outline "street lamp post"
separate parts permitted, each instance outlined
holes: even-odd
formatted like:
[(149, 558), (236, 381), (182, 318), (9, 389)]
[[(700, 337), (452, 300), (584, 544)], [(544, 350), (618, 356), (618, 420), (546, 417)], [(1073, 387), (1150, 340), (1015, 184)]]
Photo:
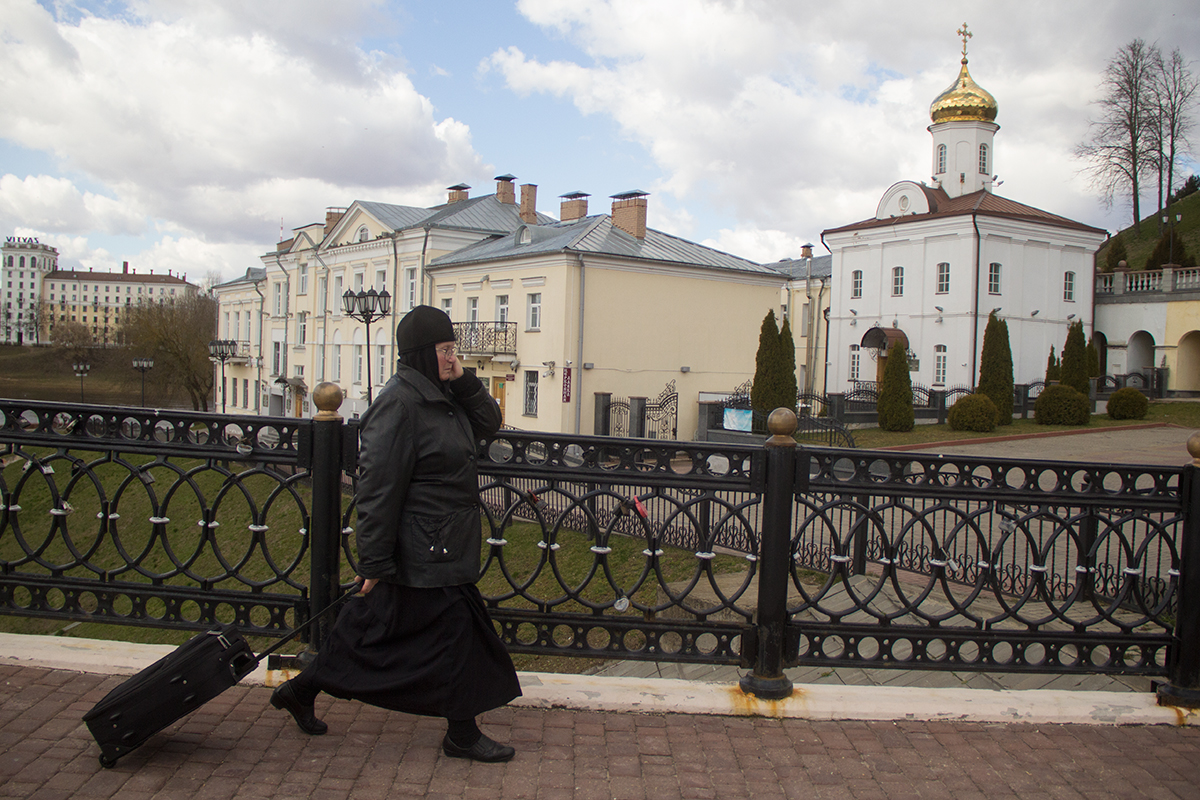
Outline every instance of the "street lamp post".
[(222, 413), (226, 412), (226, 394), (225, 363), (236, 354), (238, 343), (234, 340), (212, 340), (209, 344), (210, 356), (220, 361), (221, 365), (221, 387)]
[(73, 363), (73, 367), (75, 375), (80, 378), (81, 396), (81, 403), (84, 403), (84, 383), (83, 379), (87, 376), (90, 370), (90, 365), (86, 362), (78, 361)]
[(145, 373), (154, 366), (154, 362), (152, 358), (136, 358), (132, 360), (132, 367), (141, 373), (141, 403), (142, 407), (146, 407), (145, 390)]
[(370, 327), (372, 322), (387, 315), (390, 310), (391, 297), (385, 288), (381, 293), (372, 288), (368, 291), (360, 291), (356, 294), (351, 290), (347, 290), (342, 297), (344, 310), (346, 314), (357, 320), (362, 321), (366, 327), (366, 339), (367, 383), (368, 403), (372, 401), (370, 333)]
[(1169, 263), (1174, 264), (1173, 248), (1174, 244), (1174, 228), (1176, 223), (1182, 220), (1182, 214), (1176, 214), (1173, 221), (1169, 215), (1163, 215), (1162, 220), (1167, 228), (1167, 232), (1170, 240), (1169, 245)]

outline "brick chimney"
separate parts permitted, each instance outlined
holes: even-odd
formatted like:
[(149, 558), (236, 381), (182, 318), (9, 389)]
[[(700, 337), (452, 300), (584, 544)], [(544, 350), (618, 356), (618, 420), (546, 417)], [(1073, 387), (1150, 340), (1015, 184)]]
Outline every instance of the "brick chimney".
[(123, 265), (123, 274), (128, 274), (129, 272), (129, 262), (124, 260)]
[(533, 184), (525, 184), (521, 186), (521, 192), (519, 214), (520, 219), (526, 224), (537, 224), (536, 200), (537, 190), (537, 185)]
[(515, 184), (516, 176), (509, 174), (495, 176), (496, 183), (496, 197), (499, 202), (516, 205)]
[(348, 209), (339, 207), (327, 207), (326, 212), (325, 221), (323, 231), (326, 237), (332, 229), (344, 215)]
[(813, 246), (811, 243), (807, 243), (802, 245), (801, 258), (813, 258)]
[(647, 193), (640, 190), (631, 190), (611, 196), (613, 200), (612, 209), (612, 225), (640, 240), (644, 240), (646, 233)]
[(452, 204), (467, 200), (469, 196), (468, 191), (471, 187), (468, 185), (462, 183), (447, 187), (449, 192), (447, 204)]
[(560, 219), (565, 222), (583, 218), (587, 216), (589, 194), (581, 191), (574, 191), (560, 196), (561, 200), (560, 209)]

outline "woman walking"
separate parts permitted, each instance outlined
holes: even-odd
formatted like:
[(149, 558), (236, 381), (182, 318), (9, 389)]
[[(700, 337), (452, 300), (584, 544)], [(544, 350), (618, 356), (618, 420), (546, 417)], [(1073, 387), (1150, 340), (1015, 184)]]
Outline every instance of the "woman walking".
[(448, 719), (448, 729), (441, 745), (446, 756), (489, 762), (509, 761), (515, 750), (485, 736), (474, 721), (477, 714), (504, 705), (522, 693), (512, 661), (493, 628), (475, 581), (479, 578), (481, 535), (476, 458), (477, 440), (500, 429), (501, 410), (477, 377), (465, 372), (455, 353), (453, 324), (443, 310), (418, 305), (397, 325), (399, 368), (361, 418), (356, 540), (362, 589), (344, 608), (315, 660), (300, 675), (275, 690), (271, 705), (289, 711), (304, 732), (320, 736), (328, 727), (315, 716), (314, 698), (321, 692), (398, 711)]

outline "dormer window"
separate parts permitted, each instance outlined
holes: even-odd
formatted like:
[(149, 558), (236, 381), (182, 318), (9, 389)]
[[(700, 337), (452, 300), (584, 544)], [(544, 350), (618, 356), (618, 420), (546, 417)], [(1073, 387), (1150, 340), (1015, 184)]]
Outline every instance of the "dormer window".
[(367, 242), (369, 239), (369, 231), (367, 226), (363, 225), (358, 229), (357, 236), (357, 242)]
[(520, 245), (530, 244), (532, 241), (532, 234), (530, 230), (527, 226), (521, 226), (516, 232), (517, 244)]

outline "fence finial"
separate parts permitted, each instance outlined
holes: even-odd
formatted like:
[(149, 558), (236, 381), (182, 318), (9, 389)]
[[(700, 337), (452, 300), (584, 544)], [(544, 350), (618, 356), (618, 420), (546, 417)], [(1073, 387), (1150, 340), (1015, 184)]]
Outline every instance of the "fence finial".
[(798, 424), (795, 412), (789, 409), (781, 407), (772, 411), (768, 417), (767, 423), (768, 431), (774, 435), (767, 441), (767, 446), (795, 445), (794, 435)]
[(1200, 431), (1196, 431), (1190, 436), (1187, 442), (1187, 448), (1189, 453), (1192, 457), (1194, 466), (1200, 466)]
[(322, 382), (316, 386), (313, 392), (313, 399), (319, 411), (315, 418), (320, 420), (341, 419), (340, 415), (337, 413), (344, 398), (344, 393), (337, 384), (330, 382)]

